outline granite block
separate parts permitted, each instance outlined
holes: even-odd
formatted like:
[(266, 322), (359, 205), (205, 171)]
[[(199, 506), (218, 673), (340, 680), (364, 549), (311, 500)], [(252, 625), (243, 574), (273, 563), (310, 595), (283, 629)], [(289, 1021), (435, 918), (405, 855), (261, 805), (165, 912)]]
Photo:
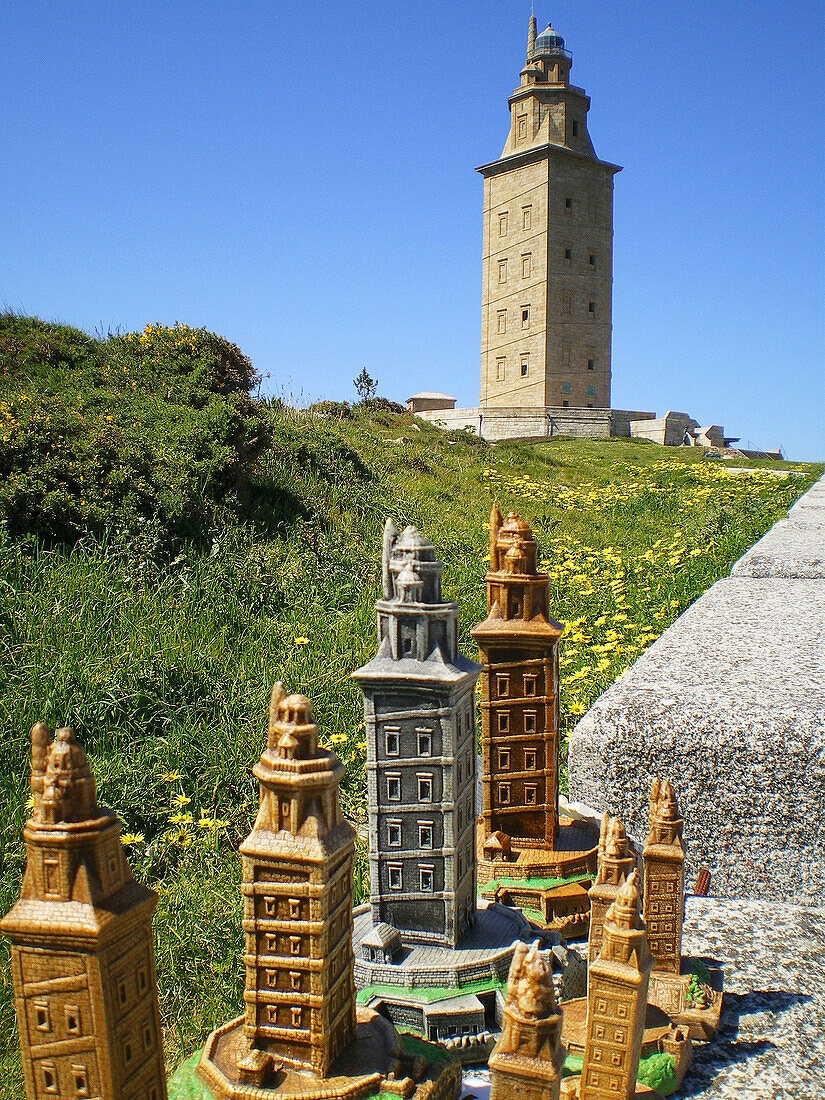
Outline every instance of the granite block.
[(817, 904), (825, 887), (825, 835), (820, 827), (825, 814), (825, 586), (801, 579), (737, 577), (719, 581), (681, 616), (595, 703), (572, 732), (569, 753), (570, 797), (617, 815), (637, 838), (644, 834), (649, 786), (654, 775), (672, 780), (684, 816), (688, 882), (702, 866), (710, 869), (712, 894)]
[(788, 520), (779, 520), (732, 568), (731, 577), (775, 577), (820, 579), (825, 578), (825, 527)]

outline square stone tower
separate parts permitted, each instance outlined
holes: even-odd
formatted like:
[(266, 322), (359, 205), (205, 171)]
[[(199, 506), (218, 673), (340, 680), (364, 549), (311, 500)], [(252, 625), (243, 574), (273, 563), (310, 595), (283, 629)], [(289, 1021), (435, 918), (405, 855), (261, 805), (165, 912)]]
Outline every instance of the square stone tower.
[(681, 966), (681, 947), (684, 900), (684, 872), (685, 852), (682, 839), (683, 823), (675, 795), (669, 780), (654, 778), (650, 796), (649, 831), (643, 851), (644, 869), (644, 897), (643, 910), (650, 948), (655, 961), (655, 970), (679, 975)]
[(480, 648), (482, 667), (482, 734), (483, 858), (491, 863), (516, 857), (519, 852), (552, 853), (559, 825), (558, 810), (558, 643), (564, 628), (549, 615), (547, 574), (537, 571), (537, 545), (529, 525), (513, 512), (503, 521), (497, 504), (493, 506), (490, 522), (490, 567), (486, 576), (488, 616), (471, 631)]
[(636, 1095), (636, 1082), (645, 1025), (649, 978), (653, 963), (648, 947), (645, 929), (640, 916), (637, 876), (634, 870), (621, 887), (604, 920), (602, 942), (599, 955), (589, 966), (586, 1035), (578, 1100), (629, 1100)]
[(51, 745), (46, 727), (39, 723), (32, 728), (31, 783), (34, 807), (24, 829), (27, 861), (20, 899), (0, 923), (0, 930), (12, 941), (11, 960), (24, 1077), (28, 1100), (87, 1097), (97, 1100), (165, 1100), (167, 1094), (155, 976), (151, 919), (158, 895), (133, 879), (121, 847), (119, 818), (110, 810), (97, 807), (94, 781), (85, 756), (69, 728), (58, 729)]
[(481, 669), (457, 650), (457, 603), (441, 598), (441, 564), (435, 557), (433, 546), (412, 526), (399, 535), (391, 520), (386, 521), (382, 559), (383, 593), (377, 604), (379, 647), (374, 659), (353, 673), (364, 695), (368, 778), (370, 891), (373, 925), (397, 928), (402, 942), (454, 947), (476, 919), (475, 828), (475, 720), (474, 687)]
[(352, 945), (352, 870), (354, 830), (341, 814), (337, 790), (345, 768), (335, 754), (318, 746), (318, 727), (312, 720), (310, 700), (300, 694), (285, 697), (282, 684), (276, 683), (271, 697), (267, 746), (253, 772), (260, 784), (260, 808), (252, 831), (242, 844), (246, 983), (244, 1032), (249, 1049), (237, 1067), (251, 1079), (268, 1058), (327, 1077), (334, 1062), (355, 1037), (355, 1000)]
[(587, 130), (588, 95), (568, 82), (572, 59), (563, 39), (550, 26), (537, 36), (535, 16), (530, 18), (527, 54), (520, 85), (509, 98), (511, 128), (501, 158), (478, 169), (484, 178), (483, 268), (480, 407), (610, 407), (611, 365), (613, 177), (620, 167), (597, 159)]

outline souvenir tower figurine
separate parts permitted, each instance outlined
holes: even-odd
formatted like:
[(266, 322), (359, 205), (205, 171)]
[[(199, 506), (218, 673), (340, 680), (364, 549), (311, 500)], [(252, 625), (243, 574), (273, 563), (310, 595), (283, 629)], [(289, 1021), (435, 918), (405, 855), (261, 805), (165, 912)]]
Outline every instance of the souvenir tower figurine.
[(272, 692), (266, 747), (253, 771), (260, 784), (260, 808), (252, 831), (242, 845), (246, 985), (244, 1016), (218, 1028), (208, 1038), (196, 1071), (209, 1090), (202, 1095), (229, 1100), (299, 1097), (303, 1100), (354, 1100), (379, 1093), (390, 1078), (397, 1095), (412, 1100), (456, 1100), (460, 1081), (458, 1065), (450, 1060), (436, 1065), (427, 1059), (428, 1050), (407, 1055), (391, 1023), (366, 1009), (356, 1013), (352, 947), (352, 870), (354, 830), (341, 813), (337, 791), (344, 769), (335, 753), (320, 747), (318, 726), (313, 722), (310, 701), (302, 695), (286, 695), (280, 682)]
[(457, 644), (457, 605), (441, 597), (441, 566), (430, 543), (412, 526), (399, 536), (391, 520), (386, 521), (382, 552), (382, 597), (377, 604), (379, 647), (375, 658), (353, 674), (364, 694), (368, 776), (370, 891), (373, 927), (398, 930), (405, 943), (428, 943), (454, 947), (476, 920), (476, 888), (474, 848), (475, 808), (475, 685), (480, 669), (460, 654)]
[[(558, 644), (564, 628), (549, 615), (549, 576), (537, 571), (537, 544), (527, 523), (513, 512), (503, 521), (496, 503), (490, 517), (490, 567), (486, 576), (488, 616), (471, 631), (479, 646), (482, 664), (482, 826), (479, 838), (479, 881), (486, 884), (485, 895), (540, 911), (549, 927), (564, 933), (586, 929), (589, 902), (586, 889), (596, 871), (596, 837), (587, 825), (559, 819), (558, 786), (559, 706), (558, 695)], [(529, 881), (560, 877), (569, 881), (560, 889), (546, 889)], [(499, 886), (498, 879), (518, 880), (518, 888)]]
[[(496, 989), (508, 972), (515, 943), (529, 928), (520, 911), (478, 904), (476, 893), (475, 806), (476, 740), (474, 687), (481, 669), (461, 654), (457, 644), (457, 605), (441, 596), (441, 566), (430, 543), (412, 526), (399, 533), (390, 519), (385, 526), (382, 551), (382, 593), (376, 605), (379, 648), (374, 658), (352, 674), (364, 694), (369, 818), (370, 905), (355, 912), (355, 980), (370, 1005), (394, 1021), (434, 1039), (469, 1041), (495, 1028)], [(420, 991), (425, 987), (444, 989), (440, 998)], [(465, 994), (460, 987), (472, 982), (473, 989)], [(477, 980), (483, 971), (486, 987)], [(368, 991), (380, 986), (380, 995)]]
[(558, 1100), (565, 1052), (561, 1044), (561, 1011), (556, 1005), (552, 973), (551, 952), (539, 950), (539, 944), (518, 943), (508, 977), (501, 1034), (489, 1059), (491, 1077), (490, 1100)]
[(166, 1085), (154, 966), (151, 920), (158, 895), (134, 881), (120, 845), (120, 824), (114, 812), (97, 806), (94, 781), (85, 755), (70, 728), (59, 728), (50, 744), (47, 727), (39, 722), (31, 730), (31, 788), (34, 807), (24, 829), (27, 863), (19, 900), (0, 923), (0, 929), (12, 942), (11, 963), (27, 1100), (79, 1097), (113, 1100), (139, 1096), (143, 1100), (166, 1100)]
[(599, 954), (602, 941), (602, 930), (605, 914), (617, 897), (619, 889), (636, 866), (635, 854), (621, 822), (604, 812), (601, 822), (596, 880), (588, 892), (591, 905), (588, 945), (588, 961), (592, 962)]
[(644, 868), (644, 916), (650, 949), (655, 961), (654, 969), (679, 975), (681, 964), (681, 948), (684, 896), (684, 868), (685, 854), (682, 838), (683, 824), (671, 784), (666, 778), (662, 784), (658, 778), (653, 779), (650, 796), (649, 832), (643, 852)]

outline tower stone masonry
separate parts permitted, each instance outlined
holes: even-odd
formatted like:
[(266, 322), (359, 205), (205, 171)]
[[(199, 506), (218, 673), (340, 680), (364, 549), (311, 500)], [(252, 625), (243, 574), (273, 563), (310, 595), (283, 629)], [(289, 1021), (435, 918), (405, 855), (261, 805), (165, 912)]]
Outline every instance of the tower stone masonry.
[(374, 932), (364, 949), (391, 956), (401, 942), (455, 946), (476, 920), (475, 827), (475, 684), (481, 669), (457, 650), (457, 605), (441, 596), (441, 566), (430, 543), (412, 526), (400, 533), (389, 519), (385, 527), (382, 554), (382, 596), (376, 604), (379, 647), (375, 658), (352, 674), (364, 693), (369, 815), (370, 900)]
[(500, 159), (478, 168), (484, 179), (480, 407), (539, 408), (552, 407), (609, 409), (611, 398), (612, 263), (613, 177), (621, 168), (597, 158), (586, 126), (590, 98), (569, 80), (572, 58), (562, 38), (550, 25), (538, 35), (535, 17), (530, 17), (526, 60), (518, 87), (509, 98), (510, 130)]
[(158, 895), (133, 879), (120, 844), (120, 824), (114, 812), (97, 806), (94, 781), (85, 755), (69, 728), (58, 729), (51, 744), (46, 726), (39, 722), (31, 730), (31, 788), (34, 808), (24, 830), (27, 860), (20, 899), (0, 923), (0, 929), (11, 941), (11, 963), (24, 1078), (28, 1100), (49, 1100), (87, 1097), (96, 1100), (165, 1100), (167, 1094), (155, 975), (151, 919)]
[(684, 897), (684, 870), (685, 852), (682, 839), (683, 825), (675, 795), (669, 780), (654, 778), (650, 793), (649, 833), (643, 850), (644, 870), (644, 916), (650, 949), (655, 961), (655, 970), (679, 975), (681, 966), (681, 949)]

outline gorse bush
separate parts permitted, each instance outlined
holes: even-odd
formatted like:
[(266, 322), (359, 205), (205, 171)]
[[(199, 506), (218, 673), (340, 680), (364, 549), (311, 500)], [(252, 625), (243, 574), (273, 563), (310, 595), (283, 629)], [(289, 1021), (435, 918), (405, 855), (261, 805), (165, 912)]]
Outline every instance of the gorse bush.
[(254, 464), (268, 440), (267, 422), (248, 394), (257, 379), (251, 364), (235, 345), (211, 333), (182, 326), (149, 326), (141, 333), (96, 340), (72, 328), (7, 313), (0, 315), (0, 513), (12, 536), (34, 535), (49, 542), (74, 543), (85, 534), (136, 537), (165, 550), (184, 541), (204, 541), (213, 527), (247, 507)]

